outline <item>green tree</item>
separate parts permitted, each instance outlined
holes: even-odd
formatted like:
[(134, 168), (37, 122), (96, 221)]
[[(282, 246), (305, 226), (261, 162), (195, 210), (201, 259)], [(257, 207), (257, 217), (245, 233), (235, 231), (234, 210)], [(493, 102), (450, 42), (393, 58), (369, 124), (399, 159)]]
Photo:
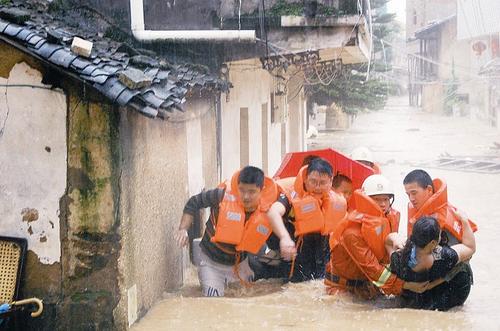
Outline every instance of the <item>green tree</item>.
[(383, 108), (389, 94), (395, 89), (395, 85), (387, 80), (384, 73), (391, 70), (390, 62), (391, 54), (391, 48), (381, 42), (385, 40), (391, 41), (400, 31), (400, 27), (395, 21), (395, 14), (391, 14), (385, 13), (380, 10), (389, 0), (371, 0), (372, 8), (379, 14), (373, 15), (373, 46), (372, 61), (370, 67), (369, 79), (366, 80), (368, 68), (368, 63), (345, 66), (341, 75), (331, 81), (330, 85), (315, 84), (317, 85), (307, 85), (306, 90), (311, 101), (319, 104), (328, 106), (334, 102), (342, 108), (345, 113), (355, 113), (366, 109), (375, 110)]

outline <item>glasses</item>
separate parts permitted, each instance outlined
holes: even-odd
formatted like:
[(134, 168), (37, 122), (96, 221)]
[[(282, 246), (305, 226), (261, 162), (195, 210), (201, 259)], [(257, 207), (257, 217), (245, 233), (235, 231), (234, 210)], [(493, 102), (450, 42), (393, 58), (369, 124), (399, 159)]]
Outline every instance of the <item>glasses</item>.
[(314, 187), (322, 187), (331, 185), (331, 180), (324, 180), (308, 179), (307, 181), (309, 185), (313, 186)]

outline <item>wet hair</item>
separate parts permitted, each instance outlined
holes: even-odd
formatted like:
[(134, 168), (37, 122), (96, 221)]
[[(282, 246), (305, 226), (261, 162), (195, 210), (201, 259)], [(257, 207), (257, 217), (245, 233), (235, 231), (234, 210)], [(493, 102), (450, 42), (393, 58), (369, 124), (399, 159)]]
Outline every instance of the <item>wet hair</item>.
[(264, 184), (264, 172), (259, 168), (252, 166), (245, 166), (245, 167), (241, 169), (238, 179), (238, 183), (249, 184), (254, 184), (261, 189), (263, 188)]
[(401, 253), (403, 265), (403, 269), (408, 268), (408, 262), (410, 258), (411, 251), (413, 246), (415, 246), (419, 248), (423, 248), (427, 245), (434, 240), (439, 241), (439, 236), (441, 231), (440, 226), (436, 218), (432, 217), (423, 216), (416, 220), (415, 224), (414, 224), (411, 236), (408, 238), (403, 249)]
[(404, 179), (403, 182), (404, 185), (412, 183), (417, 183), (418, 186), (424, 189), (431, 185), (432, 188), (433, 193), (434, 191), (434, 187), (432, 179), (429, 174), (425, 171), (420, 169), (416, 169), (407, 174)]
[(330, 163), (324, 159), (317, 157), (310, 162), (307, 169), (307, 174), (308, 176), (311, 172), (316, 171), (320, 174), (326, 174), (330, 177), (334, 176), (333, 175), (333, 169)]
[(304, 159), (302, 163), (301, 167), (308, 165), (314, 160), (320, 158), (319, 156), (315, 155), (307, 155)]
[(332, 186), (334, 188), (338, 188), (344, 182), (346, 182), (352, 184), (352, 180), (347, 176), (340, 173), (338, 173), (333, 177)]

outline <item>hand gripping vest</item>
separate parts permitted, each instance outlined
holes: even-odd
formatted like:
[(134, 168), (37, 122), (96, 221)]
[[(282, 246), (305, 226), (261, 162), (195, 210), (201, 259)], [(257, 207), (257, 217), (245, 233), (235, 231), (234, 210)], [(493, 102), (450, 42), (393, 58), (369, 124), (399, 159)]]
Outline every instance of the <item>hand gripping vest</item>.
[(304, 188), (304, 181), (307, 170), (307, 165), (299, 171), (294, 183), (294, 189), (288, 197), (291, 202), (293, 207), (295, 218), (295, 236), (299, 236), (310, 233), (320, 233), (323, 235), (327, 235), (334, 231), (340, 222), (346, 216), (346, 202), (343, 196), (336, 193), (331, 190), (320, 199), (306, 192)]
[(385, 247), (385, 240), (388, 234), (393, 232), (390, 220), (386, 217), (380, 208), (370, 197), (365, 195), (361, 190), (357, 190), (353, 193), (356, 203), (357, 209), (349, 214), (346, 218), (338, 227), (331, 237), (330, 240), (330, 249), (332, 250), (339, 243), (343, 233), (348, 227), (357, 224), (361, 224), (361, 235), (379, 261), (384, 263), (388, 262), (388, 256)]
[[(434, 179), (433, 181), (435, 192), (423, 205), (418, 211), (409, 202), (408, 207), (408, 220), (407, 229), (408, 237), (412, 232), (413, 226), (418, 219), (423, 216), (431, 216), (436, 217), (440, 225), (441, 229), (448, 231), (452, 235), (460, 242), (462, 242), (462, 237), (463, 233), (461, 221), (455, 216), (454, 210), (457, 210), (448, 202), (447, 195), (447, 186), (445, 182), (439, 179)], [(475, 233), (477, 230), (477, 226), (473, 221), (469, 220), (472, 229)]]
[(265, 177), (264, 186), (261, 192), (260, 204), (245, 223), (245, 212), (239, 196), (238, 185), (239, 171), (233, 175), (230, 185), (223, 183), (218, 186), (225, 189), (224, 198), (219, 205), (219, 212), (215, 229), (215, 234), (210, 240), (215, 243), (223, 243), (235, 245), (236, 251), (244, 251), (256, 254), (269, 237), (272, 231), (268, 218), (266, 214), (272, 203), (277, 200), (279, 192), (278, 188), (272, 179)]

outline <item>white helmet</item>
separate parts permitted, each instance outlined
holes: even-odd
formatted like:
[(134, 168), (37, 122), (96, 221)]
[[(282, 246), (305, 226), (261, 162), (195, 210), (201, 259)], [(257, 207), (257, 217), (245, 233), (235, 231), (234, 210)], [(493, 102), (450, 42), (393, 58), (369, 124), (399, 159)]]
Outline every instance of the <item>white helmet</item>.
[(359, 161), (367, 161), (373, 163), (374, 163), (374, 160), (371, 152), (367, 147), (361, 146), (363, 147), (358, 147), (353, 150), (351, 154), (351, 159)]
[(388, 179), (382, 175), (376, 174), (370, 176), (366, 178), (362, 185), (362, 189), (365, 194), (369, 196), (377, 195), (382, 194), (386, 194), (394, 196), (394, 191), (392, 186)]

